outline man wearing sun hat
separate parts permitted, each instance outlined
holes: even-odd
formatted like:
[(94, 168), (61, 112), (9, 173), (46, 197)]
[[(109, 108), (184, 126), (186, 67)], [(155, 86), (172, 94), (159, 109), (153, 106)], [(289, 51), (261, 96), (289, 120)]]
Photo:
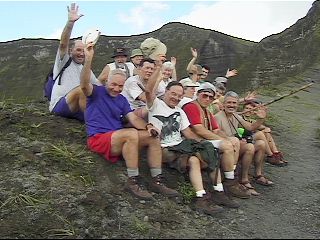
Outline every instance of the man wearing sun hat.
[(108, 78), (109, 72), (116, 69), (119, 69), (125, 72), (127, 77), (128, 78), (132, 76), (133, 76), (133, 72), (135, 67), (132, 62), (127, 62), (128, 52), (127, 54), (127, 49), (123, 47), (117, 47), (116, 49), (115, 47), (112, 57), (114, 60), (115, 61), (106, 65), (101, 73), (98, 78), (101, 82), (106, 82)]
[(137, 68), (143, 58), (144, 58), (143, 53), (141, 50), (142, 49), (137, 48), (139, 49), (133, 49), (131, 53), (130, 60), (134, 65), (136, 69)]

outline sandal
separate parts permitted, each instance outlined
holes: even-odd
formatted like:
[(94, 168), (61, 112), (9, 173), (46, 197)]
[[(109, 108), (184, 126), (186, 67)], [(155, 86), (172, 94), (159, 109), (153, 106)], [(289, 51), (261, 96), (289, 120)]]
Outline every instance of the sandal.
[(250, 183), (249, 181), (243, 181), (245, 182), (240, 182), (241, 185), (250, 192), (251, 195), (255, 196), (259, 196), (261, 194), (259, 193), (258, 193)]
[(280, 157), (277, 156), (279, 155), (274, 154), (271, 156), (267, 156), (266, 158), (266, 162), (273, 165), (281, 167), (285, 166), (285, 161), (284, 163), (281, 159), (280, 161)]
[(254, 178), (255, 183), (259, 184), (260, 185), (267, 186), (271, 186), (275, 184), (264, 176), (263, 175), (259, 175), (255, 177)]
[(284, 159), (284, 157), (282, 153), (283, 152), (277, 152), (273, 154), (282, 162), (286, 165), (288, 165), (288, 161)]

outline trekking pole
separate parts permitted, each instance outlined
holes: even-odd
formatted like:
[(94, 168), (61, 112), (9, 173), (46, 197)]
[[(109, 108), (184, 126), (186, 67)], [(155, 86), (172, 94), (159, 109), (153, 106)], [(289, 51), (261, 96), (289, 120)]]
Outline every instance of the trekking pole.
[(266, 106), (278, 101), (284, 98), (294, 94), (309, 87), (313, 85), (315, 83), (310, 83), (308, 84), (303, 86), (298, 89), (290, 91), (290, 92), (284, 95), (265, 103), (260, 104), (260, 105), (253, 108), (252, 109), (241, 112), (238, 114), (243, 114), (257, 109), (263, 106)]

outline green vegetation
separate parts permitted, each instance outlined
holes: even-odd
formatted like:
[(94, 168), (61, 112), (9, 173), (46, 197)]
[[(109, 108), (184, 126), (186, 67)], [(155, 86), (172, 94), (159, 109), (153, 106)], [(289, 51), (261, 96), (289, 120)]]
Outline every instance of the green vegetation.
[(192, 200), (196, 195), (195, 191), (191, 184), (186, 182), (182, 182), (178, 183), (178, 191), (182, 194), (183, 200), (186, 203), (191, 203)]

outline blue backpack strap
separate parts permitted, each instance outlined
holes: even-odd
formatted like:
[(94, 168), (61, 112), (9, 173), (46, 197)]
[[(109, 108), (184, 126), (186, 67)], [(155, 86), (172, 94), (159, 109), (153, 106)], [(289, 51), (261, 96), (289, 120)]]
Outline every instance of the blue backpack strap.
[(71, 63), (72, 62), (72, 58), (70, 56), (68, 60), (59, 73), (54, 79), (54, 81), (59, 77), (58, 85), (61, 85), (61, 78), (64, 71)]

